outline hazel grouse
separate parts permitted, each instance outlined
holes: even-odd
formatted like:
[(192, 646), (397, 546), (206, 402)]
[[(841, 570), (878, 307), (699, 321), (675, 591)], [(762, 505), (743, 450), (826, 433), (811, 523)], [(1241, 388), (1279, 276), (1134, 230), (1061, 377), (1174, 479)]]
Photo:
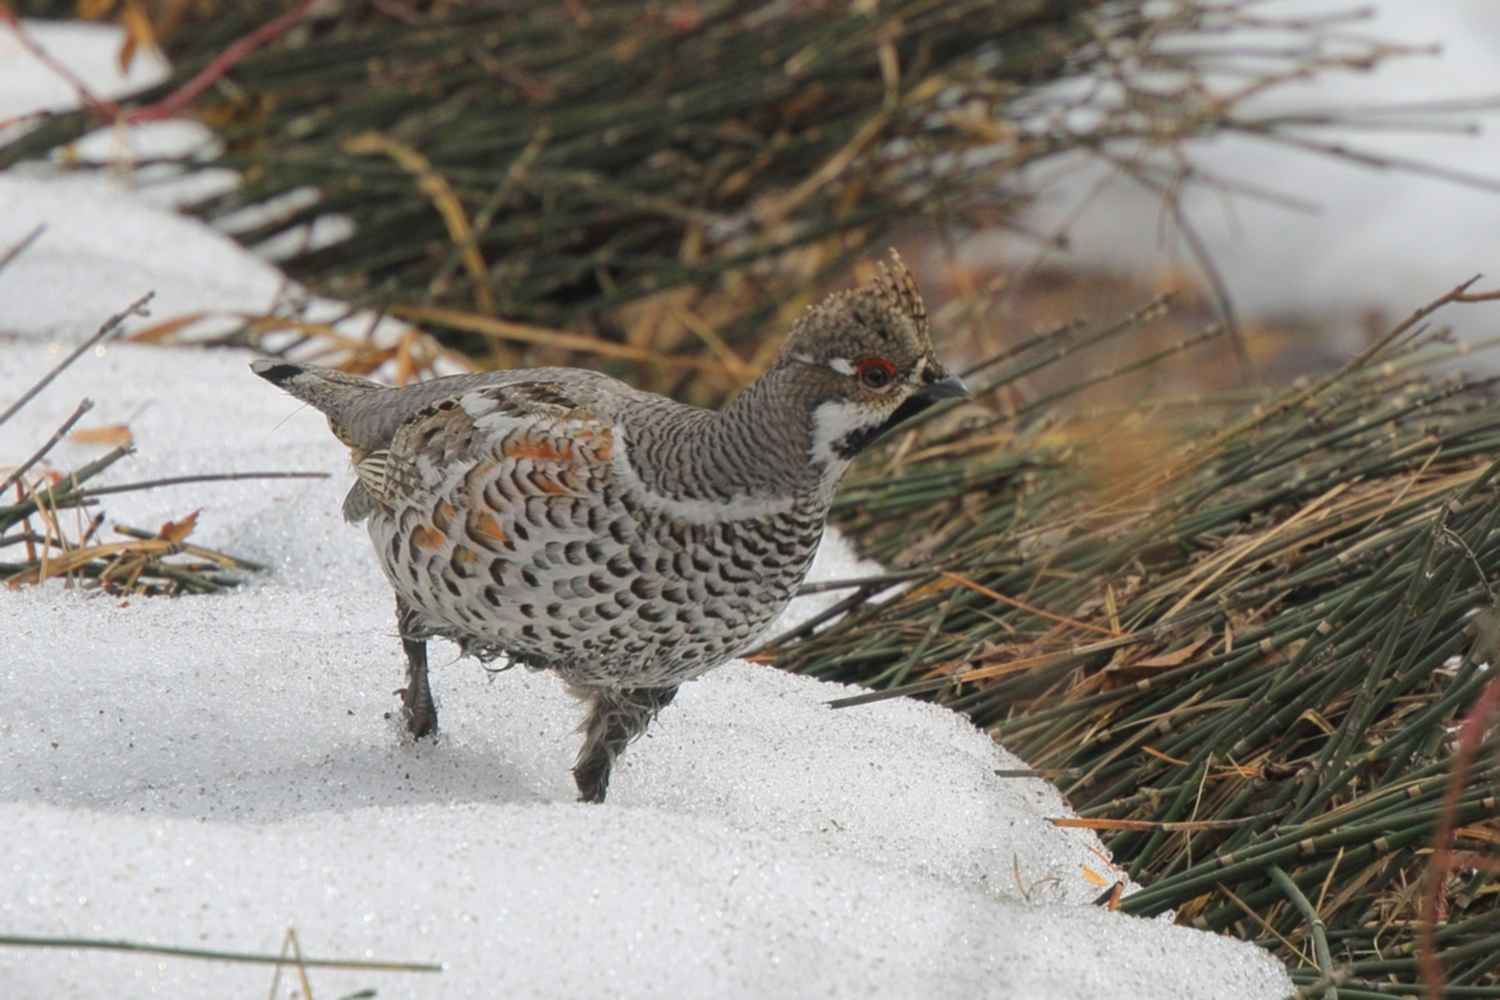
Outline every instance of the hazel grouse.
[(426, 639), (445, 636), (483, 662), (499, 657), (557, 673), (587, 706), (583, 744), (573, 772), (582, 801), (604, 801), (614, 759), (672, 699), (679, 685), (752, 648), (792, 598), (812, 562), (839, 479), (858, 452), (889, 428), (941, 398), (967, 394), (934, 357), (925, 308), (914, 281), (895, 253), (869, 285), (830, 296), (801, 316), (770, 369), (718, 412), (684, 405), (597, 373), (564, 367), (452, 376), (395, 389), (330, 369), (271, 360), (253, 362), (254, 373), (325, 413), (334, 434), (351, 449), (357, 478), (342, 507), (349, 522), (364, 521), (395, 596), (408, 677), (402, 696), (405, 724), (415, 738), (435, 732), (436, 715), (427, 676)]

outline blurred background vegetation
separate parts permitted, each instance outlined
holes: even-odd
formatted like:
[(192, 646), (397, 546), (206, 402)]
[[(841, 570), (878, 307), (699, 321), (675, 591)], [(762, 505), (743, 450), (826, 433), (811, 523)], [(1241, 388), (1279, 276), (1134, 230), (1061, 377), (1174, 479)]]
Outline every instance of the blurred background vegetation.
[[(961, 269), (941, 253), (972, 233), (1017, 226), (1022, 197), (1011, 181), (1022, 168), (1083, 154), (1166, 188), (1181, 183), (1160, 165), (1182, 142), (1228, 132), (1266, 136), (1305, 127), (1299, 119), (1243, 109), (1246, 100), (1321, 71), (1366, 65), (1403, 51), (1382, 41), (1350, 42), (1340, 24), (1287, 22), (1301, 43), (1245, 53), (1238, 34), (1264, 20), (1253, 4), (1010, 0), (832, 3), (347, 2), (302, 4), (200, 0), (55, 0), (26, 5), (26, 13), (119, 19), (140, 47), (160, 43), (175, 67), (171, 78), (120, 106), (133, 121), (156, 114), (161, 100), (221, 62), (236, 42), (278, 27), (190, 104), (223, 140), (215, 152), (172, 157), (186, 171), (237, 170), (242, 184), (187, 207), (253, 247), (274, 244), (288, 274), (317, 292), (381, 310), (492, 366), (578, 361), (580, 348), (631, 379), (697, 402), (714, 402), (748, 379), (775, 349), (776, 336), (807, 302), (894, 240), (921, 271), (954, 347), (977, 361), (997, 348), (1001, 330), (1023, 329), (1072, 305), (1067, 276), (1052, 270), (1019, 275)], [(98, 108), (50, 117), (0, 151), (0, 167), (56, 150), (101, 123)], [(1083, 291), (1110, 312), (1146, 294), (1131, 287)], [(389, 345), (339, 362), (366, 371), (389, 360)], [(1249, 350), (1240, 341), (1225, 380), (1242, 381)]]

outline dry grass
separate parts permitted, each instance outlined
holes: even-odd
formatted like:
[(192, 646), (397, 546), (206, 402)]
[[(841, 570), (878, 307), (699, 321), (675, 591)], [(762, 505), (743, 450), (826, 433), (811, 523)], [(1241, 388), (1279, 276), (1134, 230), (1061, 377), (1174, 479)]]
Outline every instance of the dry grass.
[[(1171, 200), (1184, 183), (1217, 184), (1180, 155), (1185, 140), (1233, 132), (1367, 162), (1359, 148), (1322, 142), (1319, 128), (1391, 123), (1379, 108), (1346, 115), (1264, 114), (1253, 101), (1321, 73), (1357, 72), (1415, 49), (1357, 36), (1358, 16), (1276, 21), (1256, 3), (993, 0), (778, 4), (723, 0), (683, 3), (354, 3), (333, 14), (296, 2), (112, 4), (41, 0), (28, 11), (120, 17), (134, 49), (161, 42), (177, 67), (170, 81), (113, 104), (85, 94), (85, 111), (43, 117), (0, 151), (0, 166), (62, 149), (101, 119), (137, 121), (188, 108), (224, 139), (220, 156), (179, 160), (184, 171), (232, 167), (245, 179), (242, 187), (192, 206), (203, 219), (228, 223), (246, 244), (307, 239), (284, 266), (311, 290), (410, 322), (421, 348), (379, 358), (403, 376), (427, 372), (437, 343), (495, 367), (605, 361), (636, 384), (704, 403), (724, 397), (753, 373), (773, 332), (898, 228), (926, 225), (948, 238), (1012, 221), (1018, 171), (1073, 158), (1100, 160)], [(322, 360), (367, 370), (377, 358), (311, 324), (304, 331)], [(351, 235), (325, 246), (310, 240), (312, 222), (337, 216), (353, 222)], [(290, 349), (258, 319), (244, 323), (235, 343)]]
[[(326, 473), (268, 472), (210, 473), (122, 484), (96, 485), (94, 480), (135, 449), (128, 426), (110, 425), (73, 429), (93, 407), (92, 400), (82, 399), (71, 415), (20, 464), (0, 466), (0, 499), (13, 488), (16, 502), (0, 504), (0, 551), (18, 554), (0, 561), (0, 582), (12, 588), (58, 579), (98, 588), (110, 594), (144, 596), (215, 593), (243, 582), (239, 573), (264, 569), (259, 564), (187, 542), (197, 523), (197, 511), (166, 522), (154, 533), (117, 523), (111, 529), (120, 538), (100, 539), (107, 515), (98, 509), (101, 497), (171, 485), (258, 478), (323, 478)], [(88, 350), (119, 334), (127, 318), (143, 314), (149, 293), (112, 317), (0, 413), (0, 424), (7, 422)], [(62, 440), (109, 447), (102, 456), (66, 473), (50, 468), (45, 459)], [(0, 260), (0, 270), (17, 255), (11, 254)]]

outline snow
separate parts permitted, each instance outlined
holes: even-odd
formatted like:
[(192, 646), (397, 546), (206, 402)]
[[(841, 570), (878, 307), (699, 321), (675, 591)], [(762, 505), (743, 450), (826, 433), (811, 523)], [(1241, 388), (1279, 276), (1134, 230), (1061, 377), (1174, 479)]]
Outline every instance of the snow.
[[(99, 324), (100, 289), (149, 289), (157, 292), (153, 310), (160, 318), (209, 311), (270, 312), (285, 280), (273, 266), (247, 254), (232, 240), (168, 210), (128, 198), (91, 180), (62, 178), (44, 184), (30, 178), (0, 176), (0, 218), (5, 219), (0, 245), (8, 246), (39, 225), (48, 227), (36, 244), (0, 274), (0, 290), (26, 287), (49, 290), (45, 296), (35, 296), (24, 317), (6, 316), (0, 330), (7, 330), (23, 319), (29, 329), (50, 334)], [(108, 240), (101, 240), (97, 220), (109, 217)], [(194, 248), (191, 256), (181, 253), (185, 244)]]
[[(106, 473), (105, 483), (221, 471), (324, 470), (330, 478), (197, 484), (105, 497), (109, 522), (151, 528), (201, 508), (194, 542), (269, 563), (270, 571), (227, 596), (128, 600), (51, 585), (0, 592), (0, 728), (8, 763), (0, 774), (0, 827), (7, 831), (0, 929), (13, 934), (122, 939), (194, 947), (275, 953), (288, 926), (310, 956), (443, 962), (441, 974), (312, 970), (319, 997), (372, 988), (387, 996), (710, 996), (1279, 998), (1292, 990), (1280, 964), (1248, 944), (1087, 905), (1117, 876), (1093, 834), (1049, 822), (1071, 814), (1051, 785), (994, 774), (1024, 765), (950, 711), (904, 700), (836, 712), (825, 704), (849, 690), (739, 662), (691, 683), (620, 762), (605, 806), (576, 804), (570, 774), (580, 710), (551, 677), (515, 669), (494, 677), (441, 641), (431, 652), (443, 729), (434, 743), (403, 742), (393, 719), (402, 666), (389, 593), (362, 532), (339, 519), (349, 460), (319, 415), (250, 375), (246, 353), (114, 342), (92, 350), (0, 430), (0, 467), (24, 460), (87, 395), (97, 403), (84, 425), (129, 424), (139, 450)], [(281, 278), (268, 263), (125, 189), (86, 188), (59, 176), (0, 177), (0, 247), (45, 221), (49, 237), (0, 274), (0, 404), (9, 403), (108, 316), (151, 287), (159, 291), (157, 315), (264, 296)], [(9, 996), (243, 996), (270, 985), (270, 968), (102, 952), (0, 949), (0, 993)], [(831, 535), (819, 555), (816, 578), (840, 579), (878, 572)], [(65, 442), (48, 459), (63, 471), (99, 454), (99, 447)], [(841, 596), (829, 593), (788, 612), (803, 617)], [(55, 48), (70, 63), (94, 50)]]
[[(1492, 235), (1500, 225), (1500, 122), (1499, 109), (1445, 114), (1441, 122), (1478, 126), (1479, 134), (1450, 134), (1429, 129), (1310, 134), (1361, 149), (1489, 179), (1488, 190), (1396, 169), (1368, 169), (1243, 136), (1191, 143), (1190, 160), (1208, 173), (1311, 205), (1305, 210), (1203, 187), (1187, 189), (1183, 204), (1244, 319), (1271, 318), (1293, 311), (1339, 320), (1352, 331), (1362, 310), (1379, 308), (1392, 322), (1478, 273), (1496, 274)], [(1493, 67), (1500, 36), (1500, 6), (1489, 0), (1449, 0), (1443, 4), (1390, 0), (1359, 4), (1346, 0), (1272, 0), (1255, 8), (1260, 17), (1313, 16), (1364, 7), (1374, 15), (1351, 26), (1351, 33), (1413, 46), (1440, 45), (1440, 54), (1388, 60), (1373, 72), (1330, 74), (1268, 93), (1252, 110), (1331, 109), (1481, 98), (1496, 102)], [(1081, 171), (1073, 163), (1065, 176), (1052, 164), (1028, 178), (1043, 196), (1028, 225), (1051, 233), (1086, 203), (1087, 208), (1069, 229), (1070, 260), (1150, 277), (1179, 267), (1199, 274), (1196, 259), (1175, 231), (1157, 196), (1098, 165)], [(1492, 333), (1482, 313), (1472, 310), (1443, 316), (1468, 337)], [(1036, 247), (1002, 239), (1016, 262), (1032, 259)], [(996, 239), (979, 237), (969, 252), (988, 253)]]

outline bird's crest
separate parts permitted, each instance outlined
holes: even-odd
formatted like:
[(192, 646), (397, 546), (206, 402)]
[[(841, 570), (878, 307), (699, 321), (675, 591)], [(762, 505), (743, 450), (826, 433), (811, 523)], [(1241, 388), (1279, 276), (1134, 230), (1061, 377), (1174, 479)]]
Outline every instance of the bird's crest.
[(889, 309), (906, 315), (913, 319), (921, 330), (927, 330), (927, 316), (925, 304), (914, 278), (897, 251), (891, 247), (886, 262), (877, 263), (877, 274), (871, 286), (882, 305)]

